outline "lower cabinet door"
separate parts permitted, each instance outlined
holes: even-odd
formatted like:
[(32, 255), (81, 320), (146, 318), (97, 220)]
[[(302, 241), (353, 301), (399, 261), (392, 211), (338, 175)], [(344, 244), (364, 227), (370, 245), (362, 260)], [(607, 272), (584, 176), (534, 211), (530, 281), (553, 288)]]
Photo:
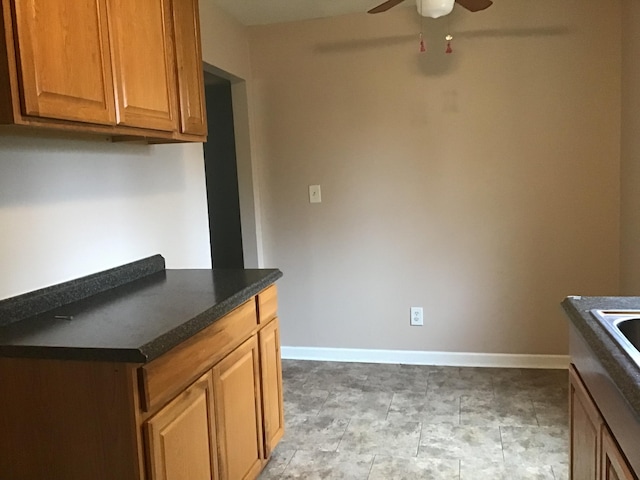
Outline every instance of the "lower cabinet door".
[(571, 480), (598, 480), (600, 471), (601, 431), (603, 427), (603, 421), (595, 405), (575, 369), (571, 366), (570, 371), (570, 456)]
[(257, 336), (254, 335), (213, 367), (215, 414), (215, 424), (218, 442), (218, 457), (220, 480), (240, 480), (256, 478), (262, 467), (264, 459), (262, 429), (261, 400), (259, 378), (259, 354)]
[(205, 480), (218, 479), (215, 434), (213, 423), (213, 384), (212, 373), (208, 372), (199, 379), (149, 420), (145, 425), (150, 478), (154, 480)]
[(281, 362), (278, 318), (276, 317), (267, 324), (259, 333), (261, 365), (262, 393), (264, 422), (265, 456), (268, 458), (284, 433), (284, 419)]
[(602, 443), (602, 480), (635, 480), (636, 477), (632, 474), (631, 470), (619, 449), (615, 441), (607, 428), (603, 428)]

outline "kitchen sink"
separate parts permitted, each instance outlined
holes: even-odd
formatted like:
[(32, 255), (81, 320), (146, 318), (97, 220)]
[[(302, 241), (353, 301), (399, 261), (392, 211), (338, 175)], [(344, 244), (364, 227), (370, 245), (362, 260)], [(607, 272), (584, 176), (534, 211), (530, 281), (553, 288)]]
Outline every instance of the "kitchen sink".
[(591, 312), (598, 321), (602, 324), (612, 337), (622, 348), (629, 357), (640, 367), (640, 311), (636, 310), (592, 310)]

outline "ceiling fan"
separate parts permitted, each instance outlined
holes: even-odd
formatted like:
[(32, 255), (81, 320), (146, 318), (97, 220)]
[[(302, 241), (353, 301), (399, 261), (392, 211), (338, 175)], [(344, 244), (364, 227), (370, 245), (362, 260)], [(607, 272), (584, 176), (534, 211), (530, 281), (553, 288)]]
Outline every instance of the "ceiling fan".
[[(449, 14), (453, 9), (455, 3), (472, 12), (484, 10), (494, 3), (490, 0), (416, 0), (418, 11), (422, 16), (437, 18)], [(367, 12), (372, 14), (384, 12), (402, 3), (405, 0), (388, 0), (372, 9)]]

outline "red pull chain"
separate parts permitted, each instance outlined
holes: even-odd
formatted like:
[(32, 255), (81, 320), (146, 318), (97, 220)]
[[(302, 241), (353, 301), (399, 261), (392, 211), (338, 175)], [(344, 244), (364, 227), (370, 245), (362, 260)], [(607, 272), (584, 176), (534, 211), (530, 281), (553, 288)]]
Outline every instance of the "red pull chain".
[(449, 33), (445, 38), (447, 41), (447, 46), (445, 52), (446, 54), (450, 54), (454, 51), (453, 50), (451, 46), (451, 40), (453, 40), (453, 38)]

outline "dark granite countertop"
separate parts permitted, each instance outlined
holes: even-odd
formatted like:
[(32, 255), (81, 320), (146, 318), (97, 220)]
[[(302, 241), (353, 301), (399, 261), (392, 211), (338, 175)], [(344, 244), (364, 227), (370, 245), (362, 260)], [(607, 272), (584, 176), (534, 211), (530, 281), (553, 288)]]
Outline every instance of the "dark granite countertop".
[(636, 416), (640, 419), (640, 367), (629, 357), (608, 332), (592, 314), (591, 310), (640, 310), (640, 297), (568, 297), (562, 302), (562, 306), (572, 322), (600, 361), (624, 397), (635, 412)]
[[(280, 278), (283, 274), (276, 269), (216, 270), (165, 270), (163, 257), (156, 256), (105, 272), (0, 302), (0, 356), (145, 363), (154, 359), (214, 322)], [(29, 316), (20, 318), (26, 312)]]

